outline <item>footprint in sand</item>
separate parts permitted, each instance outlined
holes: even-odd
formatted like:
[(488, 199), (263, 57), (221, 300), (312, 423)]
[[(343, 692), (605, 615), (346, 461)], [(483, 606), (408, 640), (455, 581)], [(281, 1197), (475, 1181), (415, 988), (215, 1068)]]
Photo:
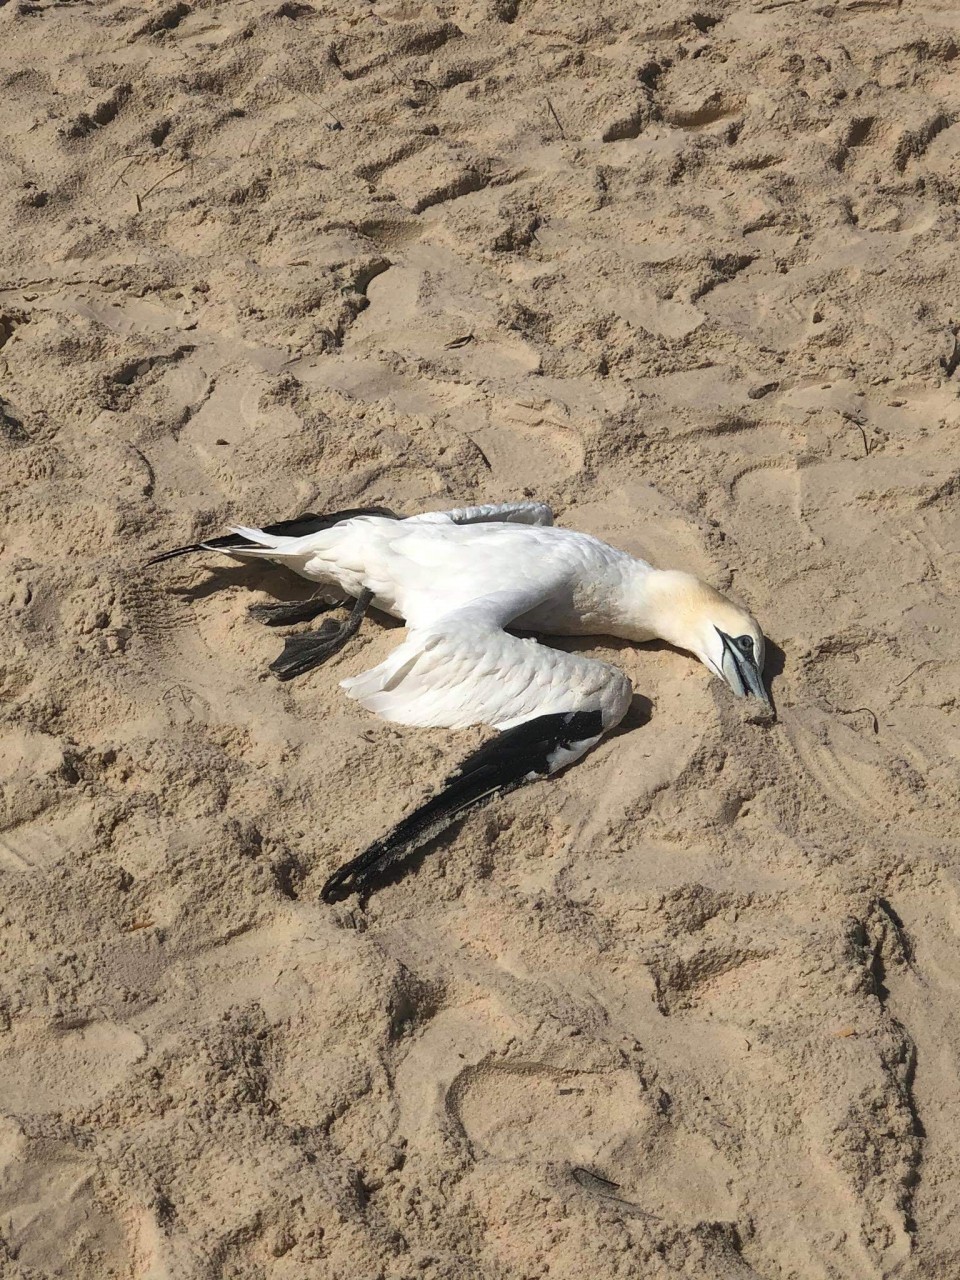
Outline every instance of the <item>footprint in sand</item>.
[(566, 1165), (577, 1182), (589, 1191), (613, 1194), (647, 1214), (673, 1222), (729, 1221), (735, 1216), (734, 1171), (705, 1139), (670, 1122), (662, 1113), (657, 1098), (647, 1092), (638, 1077), (629, 1070), (582, 1072), (557, 1068), (541, 1063), (485, 1063), (462, 1070), (447, 1094), (447, 1105), (479, 1157), (531, 1166), (532, 1177), (543, 1165)]
[(25, 1019), (15, 1022), (0, 1054), (0, 1096), (7, 1113), (55, 1113), (87, 1106), (108, 1092), (124, 1078), (129, 1068), (147, 1052), (144, 1042), (135, 1032), (110, 1022), (78, 1020), (55, 1022), (45, 1019)]
[(827, 799), (847, 809), (877, 820), (885, 817), (892, 783), (882, 750), (860, 732), (815, 711), (795, 710), (783, 720), (788, 739), (806, 773), (819, 787)]
[(28, 1138), (13, 1119), (0, 1119), (0, 1220), (3, 1224), (3, 1241), (10, 1251), (3, 1256), (14, 1258), (33, 1275), (69, 1275), (77, 1280), (92, 1280), (99, 1276), (130, 1274), (131, 1252), (123, 1224), (98, 1203), (95, 1187), (96, 1162), (68, 1143), (49, 1138)]

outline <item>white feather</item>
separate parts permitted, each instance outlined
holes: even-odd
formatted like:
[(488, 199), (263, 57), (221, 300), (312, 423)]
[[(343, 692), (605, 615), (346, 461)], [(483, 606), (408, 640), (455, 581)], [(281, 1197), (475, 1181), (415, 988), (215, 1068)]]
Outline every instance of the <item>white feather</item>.
[(619, 721), (630, 702), (632, 691), (629, 680), (619, 669), (599, 661), (564, 652), (507, 634), (502, 627), (540, 602), (552, 587), (548, 582), (534, 588), (506, 591), (480, 598), (430, 624), (412, 629), (403, 643), (379, 666), (340, 683), (348, 695), (384, 719), (409, 725), (459, 727), (482, 723), (503, 729), (541, 715), (577, 711), (601, 710), (605, 729)]

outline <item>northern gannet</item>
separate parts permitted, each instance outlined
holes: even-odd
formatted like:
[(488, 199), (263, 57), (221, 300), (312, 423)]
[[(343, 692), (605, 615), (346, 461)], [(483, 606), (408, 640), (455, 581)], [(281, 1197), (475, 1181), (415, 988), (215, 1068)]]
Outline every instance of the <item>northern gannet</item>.
[(327, 620), (318, 634), (293, 635), (272, 667), (282, 680), (302, 673), (334, 654), (356, 630), (370, 605), (406, 622), (407, 636), (383, 663), (339, 683), (349, 696), (384, 719), (405, 725), (459, 728), (480, 724), (498, 729), (499, 735), (470, 755), (437, 794), (329, 878), (320, 893), (324, 901), (367, 888), (382, 871), (426, 843), (472, 807), (532, 780), (549, 776), (580, 758), (623, 718), (632, 700), (632, 684), (618, 667), (513, 635), (507, 628), (557, 635), (608, 635), (636, 642), (662, 639), (695, 655), (739, 696), (755, 697), (773, 712), (763, 681), (764, 637), (755, 619), (706, 583), (685, 572), (658, 569), (587, 534), (555, 527), (549, 506), (530, 502), (479, 506), (402, 518), (383, 508), (354, 509), (325, 516), (307, 515), (261, 528), (234, 526), (226, 536), (167, 551), (148, 564), (196, 551), (216, 551), (243, 559), (267, 558), (320, 585), (323, 594), (301, 603), (255, 606), (251, 612), (274, 626), (310, 620), (335, 603), (354, 602), (350, 616), (341, 627)]

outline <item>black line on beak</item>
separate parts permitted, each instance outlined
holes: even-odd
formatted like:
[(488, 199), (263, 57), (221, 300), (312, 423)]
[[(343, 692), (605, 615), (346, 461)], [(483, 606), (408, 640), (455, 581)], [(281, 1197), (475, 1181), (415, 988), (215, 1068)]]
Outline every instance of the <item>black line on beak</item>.
[(763, 673), (758, 662), (753, 639), (749, 636), (734, 638), (714, 627), (721, 639), (725, 656), (728, 652), (733, 660), (733, 667), (741, 686), (739, 696), (756, 698), (773, 711), (773, 705), (763, 679)]

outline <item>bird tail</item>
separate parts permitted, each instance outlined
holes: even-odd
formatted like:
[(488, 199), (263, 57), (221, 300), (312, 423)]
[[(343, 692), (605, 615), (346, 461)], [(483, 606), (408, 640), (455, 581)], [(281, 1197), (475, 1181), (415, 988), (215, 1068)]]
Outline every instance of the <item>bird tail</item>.
[(266, 557), (282, 559), (293, 553), (293, 548), (286, 548), (283, 544), (321, 531), (347, 520), (362, 516), (374, 516), (393, 519), (401, 519), (385, 507), (357, 508), (323, 515), (306, 513), (293, 519), (279, 522), (261, 528), (231, 525), (229, 534), (168, 550), (148, 560), (147, 567), (169, 559), (201, 551), (218, 551), (224, 554), (246, 558)]
[(240, 556), (270, 554), (273, 550), (274, 539), (264, 534), (262, 530), (238, 526), (231, 526), (229, 534), (202, 542), (171, 549), (151, 558), (145, 563), (149, 566), (173, 558), (199, 551), (219, 551), (225, 554)]

